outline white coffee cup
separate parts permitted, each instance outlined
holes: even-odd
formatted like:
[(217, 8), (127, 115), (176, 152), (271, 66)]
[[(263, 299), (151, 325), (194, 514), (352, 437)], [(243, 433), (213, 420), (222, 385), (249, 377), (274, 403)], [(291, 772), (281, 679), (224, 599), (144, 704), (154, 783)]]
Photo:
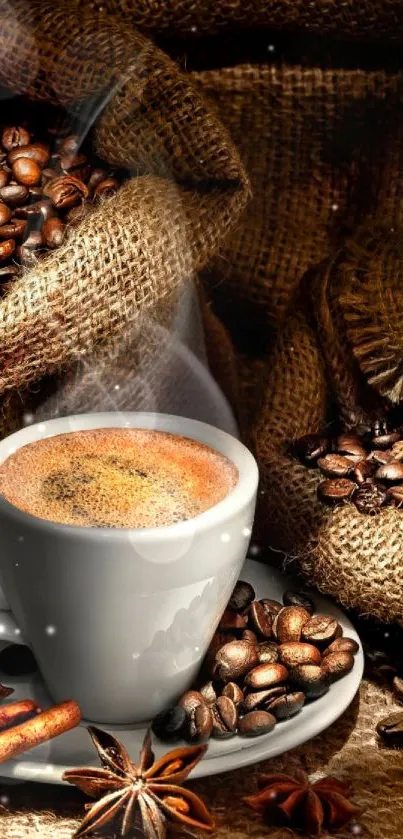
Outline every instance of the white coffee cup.
[(0, 442), (0, 464), (19, 447), (39, 439), (71, 431), (107, 427), (138, 427), (169, 432), (201, 441), (229, 458), (238, 469), (239, 478), (234, 490), (219, 503), (193, 519), (164, 527), (145, 529), (94, 528), (59, 524), (24, 513), (0, 496), (0, 581), (11, 612), (0, 612), (0, 641), (26, 643), (32, 648), (48, 690), (56, 703), (72, 697), (79, 703), (84, 719), (124, 725), (148, 720), (171, 703), (192, 683), (245, 559), (253, 521), (258, 480), (257, 465), (251, 453), (239, 441), (221, 430), (194, 420), (156, 413), (97, 413), (62, 418), (26, 427)]

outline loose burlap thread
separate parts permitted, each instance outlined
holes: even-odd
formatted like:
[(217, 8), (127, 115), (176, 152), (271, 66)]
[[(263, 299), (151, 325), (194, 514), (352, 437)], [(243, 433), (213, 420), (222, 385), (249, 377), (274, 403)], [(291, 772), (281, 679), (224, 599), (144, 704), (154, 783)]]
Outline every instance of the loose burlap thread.
[[(0, 46), (0, 83), (29, 98), (58, 105), (74, 114), (95, 115), (95, 150), (112, 165), (129, 167), (135, 175), (114, 196), (89, 213), (78, 229), (70, 230), (65, 244), (12, 284), (0, 305), (0, 393), (19, 391), (46, 375), (60, 371), (95, 350), (116, 344), (117, 337), (146, 318), (165, 323), (175, 308), (176, 295), (183, 284), (205, 265), (248, 198), (248, 181), (228, 134), (188, 79), (184, 78), (173, 62), (137, 32), (109, 17), (99, 21), (90, 14), (76, 12), (69, 4), (25, 3), (17, 2), (2, 9), (2, 40)], [(10, 430), (7, 399), (2, 405), (6, 419), (4, 430)]]

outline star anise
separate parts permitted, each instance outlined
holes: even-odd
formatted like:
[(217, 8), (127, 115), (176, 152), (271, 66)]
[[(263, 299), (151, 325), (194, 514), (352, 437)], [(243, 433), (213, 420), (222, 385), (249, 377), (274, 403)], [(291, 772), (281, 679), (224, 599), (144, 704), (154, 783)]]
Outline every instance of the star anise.
[(75, 834), (77, 838), (90, 835), (107, 826), (120, 831), (120, 835), (125, 836), (134, 826), (135, 819), (140, 818), (146, 839), (165, 839), (168, 821), (179, 823), (184, 827), (212, 831), (214, 827), (213, 819), (201, 799), (194, 793), (182, 787), (184, 781), (205, 753), (207, 746), (201, 745), (175, 749), (156, 761), (151, 746), (150, 731), (146, 735), (137, 765), (132, 762), (126, 749), (114, 736), (98, 728), (88, 728), (103, 768), (79, 768), (66, 771), (62, 778), (93, 798), (100, 798), (94, 805), (88, 805), (88, 811), (82, 823)]
[(243, 799), (251, 808), (263, 813), (270, 824), (280, 819), (283, 823), (302, 830), (309, 835), (316, 836), (322, 835), (322, 831), (342, 828), (361, 812), (359, 807), (350, 802), (351, 786), (331, 776), (326, 777), (311, 784), (306, 773), (301, 771), (295, 773), (295, 777), (285, 774), (274, 774), (262, 775), (258, 780), (259, 792)]

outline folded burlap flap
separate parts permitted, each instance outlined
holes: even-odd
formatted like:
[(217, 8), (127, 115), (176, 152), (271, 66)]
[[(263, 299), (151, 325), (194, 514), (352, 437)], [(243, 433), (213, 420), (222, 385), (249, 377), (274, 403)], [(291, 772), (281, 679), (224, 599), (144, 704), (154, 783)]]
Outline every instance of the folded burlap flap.
[(72, 3), (17, 2), (2, 4), (0, 55), (0, 83), (16, 93), (61, 106), (74, 114), (89, 100), (100, 112), (95, 127), (96, 151), (112, 165), (130, 167), (135, 176), (124, 185), (117, 195), (92, 211), (58, 251), (50, 254), (12, 285), (0, 305), (0, 392), (4, 394), (38, 380), (43, 375), (58, 371), (97, 348), (106, 346), (130, 325), (132, 331), (143, 314), (158, 321), (166, 319), (178, 288), (206, 264), (247, 200), (249, 192), (247, 179), (236, 151), (222, 125), (187, 78), (183, 76), (173, 62), (124, 22), (72, 8)]

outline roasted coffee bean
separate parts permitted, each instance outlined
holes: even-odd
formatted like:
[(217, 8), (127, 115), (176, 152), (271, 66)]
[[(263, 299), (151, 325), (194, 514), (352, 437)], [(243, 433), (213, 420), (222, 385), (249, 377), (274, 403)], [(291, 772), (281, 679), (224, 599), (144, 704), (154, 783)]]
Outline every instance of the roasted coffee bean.
[(376, 729), (379, 734), (386, 745), (392, 747), (403, 748), (403, 712), (397, 712), (386, 717), (377, 724)]
[(355, 465), (352, 476), (354, 480), (357, 484), (361, 484), (371, 479), (374, 475), (377, 469), (377, 465), (374, 460), (361, 460)]
[(44, 188), (44, 193), (52, 202), (57, 209), (67, 209), (77, 204), (88, 196), (88, 190), (84, 183), (73, 176), (65, 175), (56, 178), (48, 183)]
[(222, 681), (225, 682), (233, 681), (243, 676), (256, 665), (258, 661), (256, 649), (254, 646), (246, 641), (236, 640), (225, 645), (217, 652), (214, 670), (214, 675)]
[(359, 649), (359, 644), (353, 639), (346, 637), (342, 638), (338, 638), (335, 640), (323, 651), (322, 656), (323, 659), (329, 655), (338, 652), (348, 652), (353, 655), (357, 653)]
[(352, 433), (345, 433), (347, 434), (342, 434), (337, 438), (336, 447), (339, 454), (356, 456), (361, 459), (366, 456), (366, 452), (361, 440), (358, 436)]
[(0, 188), (4, 187), (8, 183), (9, 179), (9, 174), (4, 168), (0, 168)]
[(400, 440), (392, 446), (391, 452), (391, 459), (396, 460), (402, 461), (403, 459), (403, 440)]
[(213, 637), (208, 648), (206, 655), (206, 661), (208, 666), (214, 666), (217, 653), (223, 646), (231, 641), (235, 640), (235, 636), (231, 633), (216, 632)]
[(288, 719), (300, 711), (305, 703), (305, 694), (301, 691), (297, 691), (277, 698), (272, 701), (268, 707), (268, 709), (275, 717), (279, 721)]
[(85, 203), (72, 207), (67, 213), (65, 217), (65, 222), (71, 225), (75, 226), (81, 222), (84, 218), (86, 216), (87, 210)]
[(346, 478), (340, 478), (338, 479), (328, 479), (320, 483), (317, 489), (319, 499), (325, 503), (333, 505), (345, 502), (350, 498), (356, 487), (356, 484), (352, 481)]
[(206, 702), (200, 692), (195, 690), (188, 690), (179, 699), (177, 704), (182, 708), (183, 708), (186, 714), (189, 715), (200, 705), (206, 706)]
[(258, 641), (256, 634), (252, 631), (253, 630), (247, 629), (243, 631), (242, 635), (242, 639), (251, 643), (255, 645), (259, 642)]
[(311, 615), (305, 608), (298, 606), (291, 606), (289, 607), (284, 607), (279, 613), (276, 619), (276, 625), (275, 630), (278, 641), (282, 644), (293, 641), (300, 641), (303, 627), (310, 619)]
[(281, 644), (278, 649), (279, 661), (286, 666), (291, 668), (301, 664), (314, 664), (319, 665), (321, 662), (321, 656), (319, 650), (314, 646), (310, 644), (301, 642), (288, 642), (290, 643)]
[(289, 674), (289, 678), (291, 683), (298, 691), (302, 691), (308, 699), (312, 699), (320, 697), (327, 692), (330, 684), (330, 680), (328, 675), (321, 666), (304, 664), (296, 667), (291, 670)]
[(228, 603), (228, 608), (236, 612), (242, 612), (246, 611), (255, 598), (255, 593), (254, 589), (250, 583), (240, 580), (236, 584)]
[(258, 644), (257, 649), (257, 653), (259, 664), (263, 664), (274, 663), (278, 661), (278, 646), (275, 642), (266, 641)]
[(219, 631), (227, 631), (244, 630), (247, 624), (247, 617), (236, 612), (226, 609), (223, 614), (220, 621), (218, 628)]
[(14, 178), (20, 183), (29, 187), (33, 186), (39, 183), (41, 179), (41, 170), (39, 166), (35, 161), (28, 158), (21, 157), (16, 160), (12, 167), (12, 173)]
[(4, 128), (1, 141), (4, 148), (8, 151), (10, 151), (16, 148), (26, 146), (30, 143), (31, 138), (29, 133), (23, 126), (12, 126)]
[(238, 731), (241, 736), (253, 737), (269, 733), (275, 727), (276, 721), (275, 717), (270, 713), (260, 710), (256, 710), (248, 713), (238, 721)]
[(38, 217), (38, 226), (42, 226), (42, 223), (55, 215), (55, 210), (51, 203), (48, 199), (40, 199), (40, 200), (31, 204), (16, 208), (15, 215), (19, 218), (29, 219), (31, 223), (35, 217)]
[(395, 460), (392, 460), (387, 463), (379, 467), (375, 475), (378, 480), (384, 481), (388, 483), (399, 483), (403, 482), (403, 462)]
[(48, 182), (53, 179), (54, 179), (57, 174), (61, 174), (61, 171), (56, 170), (53, 168), (44, 167), (46, 168), (42, 169), (41, 180), (42, 186), (43, 186)]
[(281, 610), (283, 608), (282, 604), (278, 601), (266, 598), (262, 598), (259, 602), (263, 607), (268, 614), (274, 618)]
[(328, 615), (317, 614), (311, 617), (309, 621), (304, 626), (302, 632), (303, 640), (311, 644), (313, 644), (322, 648), (326, 647), (335, 639), (338, 626), (338, 623), (336, 619)]
[(288, 669), (278, 662), (271, 664), (262, 664), (255, 667), (248, 672), (245, 677), (245, 685), (254, 691), (276, 686), (288, 680)]
[(109, 198), (116, 194), (119, 188), (119, 183), (116, 179), (109, 177), (104, 180), (97, 185), (94, 191), (94, 198), (100, 200)]
[(25, 204), (29, 196), (29, 191), (27, 187), (21, 184), (12, 184), (10, 183), (0, 189), (0, 200), (12, 207), (17, 207)]
[(81, 145), (79, 136), (74, 134), (69, 135), (61, 142), (58, 150), (61, 157), (71, 155), (76, 155)]
[(0, 267), (0, 283), (4, 283), (4, 281), (8, 280), (15, 276), (18, 272), (17, 266), (12, 264), (8, 264), (8, 265)]
[(0, 225), (4, 225), (5, 224), (11, 219), (12, 215), (12, 213), (10, 209), (6, 204), (2, 203), (0, 203)]
[(43, 224), (42, 232), (45, 243), (49, 248), (54, 249), (60, 247), (63, 242), (65, 233), (65, 225), (60, 218), (50, 218)]
[(382, 434), (378, 436), (374, 436), (371, 441), (373, 445), (378, 449), (387, 449), (400, 440), (400, 432), (389, 432), (391, 433)]
[(318, 459), (327, 454), (330, 450), (330, 440), (323, 435), (308, 434), (302, 437), (295, 442), (293, 448), (298, 458), (308, 465), (314, 465)]
[(343, 651), (339, 651), (328, 654), (322, 661), (322, 668), (328, 675), (331, 682), (334, 682), (348, 674), (352, 669), (354, 665), (354, 656), (349, 652)]
[(186, 720), (186, 712), (181, 706), (176, 705), (160, 713), (153, 720), (151, 728), (154, 734), (163, 742), (173, 742), (181, 739), (185, 732)]
[(36, 142), (20, 148), (15, 148), (8, 154), (8, 162), (12, 167), (19, 158), (24, 158), (32, 160), (40, 166), (40, 168), (44, 168), (48, 163), (50, 156), (50, 151), (48, 146), (40, 142)]
[(258, 601), (254, 601), (249, 608), (249, 618), (252, 626), (259, 636), (265, 638), (269, 638), (272, 633), (272, 620), (270, 616), (264, 608)]
[(8, 239), (0, 242), (0, 263), (4, 263), (11, 258), (15, 250), (15, 241), (12, 239)]
[(317, 462), (317, 464), (323, 474), (328, 477), (333, 478), (339, 478), (347, 476), (353, 470), (353, 462), (343, 455), (339, 454), (330, 453), (321, 458)]
[(43, 246), (44, 243), (42, 233), (40, 230), (34, 230), (29, 231), (27, 237), (23, 241), (23, 247), (28, 250), (35, 250)]
[(102, 181), (106, 180), (107, 176), (107, 172), (103, 169), (99, 168), (96, 168), (92, 170), (90, 177), (88, 181), (88, 188), (91, 195), (95, 189)]
[(241, 688), (234, 682), (228, 682), (224, 687), (222, 691), (222, 696), (225, 696), (231, 699), (236, 706), (240, 705), (243, 700), (243, 692)]
[(387, 501), (395, 506), (399, 508), (403, 506), (403, 485), (393, 486), (387, 489)]
[(210, 681), (203, 684), (200, 688), (200, 693), (205, 701), (208, 705), (212, 705), (216, 702), (217, 698), (216, 690), (212, 681)]
[(27, 225), (27, 221), (23, 219), (19, 219), (14, 218), (9, 223), (3, 224), (0, 228), (0, 238), (3, 239), (14, 238), (21, 239), (25, 232)]
[(236, 733), (238, 717), (237, 709), (235, 703), (228, 697), (223, 695), (217, 699), (212, 712), (213, 721), (212, 732), (213, 737), (221, 739), (226, 739), (233, 736)]
[(299, 606), (305, 609), (308, 613), (312, 615), (315, 610), (315, 606), (311, 598), (307, 594), (303, 592), (299, 592), (288, 590), (283, 595), (283, 602), (285, 606)]
[(387, 501), (387, 494), (385, 489), (378, 484), (366, 482), (364, 482), (353, 493), (352, 499), (359, 512), (370, 515), (376, 515), (379, 513), (381, 506)]
[(196, 743), (207, 739), (211, 736), (213, 728), (213, 715), (211, 709), (206, 705), (197, 705), (190, 713), (187, 722), (186, 738), (189, 742)]
[(90, 169), (87, 157), (84, 153), (80, 152), (76, 154), (60, 155), (60, 165), (62, 170), (67, 174), (74, 174), (81, 179), (83, 179), (81, 173), (87, 173), (89, 176)]
[(372, 460), (378, 464), (381, 465), (385, 464), (391, 460), (394, 460), (393, 455), (391, 450), (386, 450), (384, 451), (375, 449), (368, 455), (368, 459)]
[(277, 686), (272, 688), (262, 690), (250, 693), (245, 697), (242, 703), (242, 712), (247, 713), (258, 708), (262, 708), (265, 709), (270, 703), (270, 702), (286, 693), (286, 686)]
[(403, 702), (403, 678), (399, 677), (400, 676), (395, 676), (393, 679), (393, 691), (396, 698), (401, 702)]

